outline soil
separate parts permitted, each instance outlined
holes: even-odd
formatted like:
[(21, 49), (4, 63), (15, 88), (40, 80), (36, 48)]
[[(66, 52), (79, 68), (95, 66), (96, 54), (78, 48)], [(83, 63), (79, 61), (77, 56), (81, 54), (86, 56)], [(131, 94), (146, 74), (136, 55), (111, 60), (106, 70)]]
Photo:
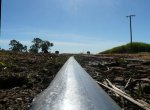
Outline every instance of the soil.
[[(92, 55), (88, 56), (88, 55), (81, 56), (77, 56), (76, 58), (78, 61), (87, 72), (97, 81), (105, 84), (107, 78), (114, 85), (120, 89), (127, 93), (135, 99), (138, 100), (136, 99), (142, 100), (150, 104), (150, 54), (131, 54), (121, 55), (117, 54), (119, 55)], [(113, 92), (109, 90), (102, 86), (101, 87), (120, 105), (120, 107), (125, 109), (123, 110), (143, 110), (141, 108), (125, 99), (124, 99), (119, 96), (119, 97)], [(127, 86), (127, 82), (129, 81), (130, 79), (130, 81)]]
[(42, 54), (37, 54), (21, 53), (1, 52), (0, 55), (0, 110), (28, 110), (31, 106), (32, 101), (35, 96), (39, 93), (46, 89), (55, 76), (56, 74), (69, 57), (66, 55), (62, 55)]
[[(71, 55), (63, 55), (45, 54), (39, 53), (41, 54), (18, 53), (6, 52), (0, 52), (0, 110), (28, 110), (31, 106), (32, 101), (35, 96), (39, 93), (46, 89), (55, 76), (59, 70), (69, 57)], [(129, 94), (136, 99), (140, 99), (150, 104), (150, 82), (149, 84), (150, 77), (149, 73), (150, 73), (150, 54), (142, 55), (141, 54), (137, 55), (126, 55), (76, 55), (76, 59), (89, 74), (96, 80), (100, 82), (105, 82), (106, 78), (110, 80), (114, 85)], [(126, 100), (123, 101), (125, 103), (122, 103), (122, 99), (118, 97), (112, 92), (103, 87), (103, 88), (120, 106), (126, 110), (140, 110), (142, 109)], [(125, 89), (125, 86), (130, 78), (132, 79), (129, 84)]]

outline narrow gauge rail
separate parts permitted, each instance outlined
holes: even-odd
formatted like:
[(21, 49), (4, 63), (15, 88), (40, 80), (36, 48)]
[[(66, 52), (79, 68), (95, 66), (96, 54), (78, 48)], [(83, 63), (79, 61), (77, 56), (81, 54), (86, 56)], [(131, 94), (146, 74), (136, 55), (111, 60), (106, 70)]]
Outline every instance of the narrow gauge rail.
[(108, 94), (104, 92), (104, 91), (88, 74), (79, 64), (74, 58), (75, 57), (70, 57), (69, 59), (59, 71), (54, 79), (47, 89), (45, 90), (36, 97), (33, 100), (31, 110), (121, 110), (121, 108), (110, 98)]

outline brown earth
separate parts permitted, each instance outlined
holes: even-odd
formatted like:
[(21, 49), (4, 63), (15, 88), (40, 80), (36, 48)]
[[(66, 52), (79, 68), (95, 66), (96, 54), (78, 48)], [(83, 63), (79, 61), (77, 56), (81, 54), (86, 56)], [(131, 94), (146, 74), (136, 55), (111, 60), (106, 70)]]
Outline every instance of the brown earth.
[[(108, 79), (117, 87), (130, 95), (135, 99), (143, 100), (144, 101), (150, 104), (150, 54), (131, 54), (121, 55), (117, 54), (115, 55), (108, 55), (84, 56), (77, 56), (76, 58), (78, 61), (82, 66), (95, 80), (99, 82), (106, 83), (106, 79)], [(125, 110), (142, 110), (141, 108), (134, 104), (128, 101), (117, 96), (116, 95), (115, 93), (103, 87), (104, 90)], [(127, 87), (125, 87), (129, 80), (130, 78), (130, 81)]]
[(32, 101), (35, 96), (42, 91), (48, 86), (59, 70), (69, 57), (66, 54), (65, 56), (61, 55), (60, 56), (48, 54), (37, 54), (19, 53), (15, 53), (1, 52), (0, 55), (0, 110), (27, 110), (30, 108), (31, 104)]
[[(18, 53), (4, 52), (0, 52), (0, 110), (27, 110), (31, 107), (31, 103), (34, 97), (48, 86), (59, 70), (65, 62), (69, 57), (71, 55), (63, 55), (41, 54)], [(114, 85), (126, 92), (136, 99), (140, 99), (150, 104), (150, 85), (148, 81), (150, 80), (150, 54), (141, 54), (135, 55), (131, 54), (131, 55), (125, 54), (127, 55), (92, 55), (88, 56), (82, 55), (76, 55), (76, 59), (91, 76), (96, 80), (100, 82), (104, 82), (107, 77)], [(140, 108), (124, 99), (124, 104), (122, 104), (120, 97), (116, 97), (114, 93), (104, 88), (113, 99), (122, 107), (126, 110), (140, 110)], [(132, 79), (127, 88), (125, 86), (130, 77)], [(144, 79), (148, 79), (146, 81), (140, 79)]]

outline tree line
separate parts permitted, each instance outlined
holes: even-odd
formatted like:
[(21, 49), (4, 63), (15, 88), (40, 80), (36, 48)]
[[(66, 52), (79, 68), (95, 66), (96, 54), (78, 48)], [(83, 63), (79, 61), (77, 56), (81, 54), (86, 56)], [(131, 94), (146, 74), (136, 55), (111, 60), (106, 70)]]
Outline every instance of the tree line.
[[(42, 52), (47, 53), (49, 53), (47, 52), (51, 49), (49, 48), (54, 46), (54, 44), (46, 40), (43, 40), (39, 38), (34, 38), (32, 42), (32, 44), (29, 49), (29, 52), (32, 53), (38, 53), (41, 48), (41, 50)], [(15, 40), (11, 40), (9, 44), (10, 48), (9, 49), (16, 52), (28, 52), (27, 46), (20, 43), (19, 41)]]

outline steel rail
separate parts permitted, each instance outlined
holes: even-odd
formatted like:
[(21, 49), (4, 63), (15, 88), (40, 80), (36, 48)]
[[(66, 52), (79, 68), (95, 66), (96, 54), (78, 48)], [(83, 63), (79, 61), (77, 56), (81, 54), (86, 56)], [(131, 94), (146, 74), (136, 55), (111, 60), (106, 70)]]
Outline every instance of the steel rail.
[(121, 110), (121, 108), (110, 98), (108, 94), (104, 92), (104, 91), (88, 74), (78, 63), (72, 56), (64, 65), (57, 74), (53, 81), (52, 82), (46, 90), (45, 90), (36, 97), (33, 100), (31, 110)]

